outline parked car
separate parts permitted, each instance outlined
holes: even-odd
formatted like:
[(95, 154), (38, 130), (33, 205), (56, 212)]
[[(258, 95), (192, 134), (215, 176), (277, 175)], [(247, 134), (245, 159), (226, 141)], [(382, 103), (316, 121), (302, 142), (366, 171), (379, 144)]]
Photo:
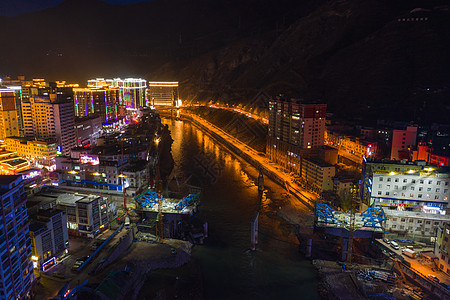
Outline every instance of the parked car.
[(386, 244), (390, 244), (390, 243), (389, 239), (385, 238), (383, 238), (383, 240)]
[(73, 272), (74, 271), (78, 271), (79, 267), (81, 266), (83, 262), (79, 261), (76, 261), (72, 267)]

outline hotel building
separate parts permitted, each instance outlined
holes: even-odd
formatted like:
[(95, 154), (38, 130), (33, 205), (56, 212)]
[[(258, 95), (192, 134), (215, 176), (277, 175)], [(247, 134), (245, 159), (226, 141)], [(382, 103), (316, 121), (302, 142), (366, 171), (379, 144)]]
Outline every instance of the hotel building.
[(402, 231), (420, 235), (432, 235), (435, 233), (434, 228), (449, 220), (450, 172), (449, 168), (439, 168), (433, 165), (428, 165), (423, 161), (410, 162), (402, 161), (381, 161), (367, 160), (365, 167), (364, 178), (364, 189), (363, 193), (366, 195), (370, 194), (369, 205), (377, 207), (382, 207), (384, 210), (388, 219), (386, 222), (386, 229), (394, 231)]
[(31, 249), (28, 218), (26, 204), (27, 199), (23, 187), (22, 176), (14, 175), (0, 175), (0, 194), (2, 213), (0, 216), (0, 229), (2, 232), (0, 236), (0, 299), (23, 299), (31, 297), (30, 293), (34, 277), (33, 267), (30, 259), (31, 255)]
[(23, 102), (22, 105), (24, 128), (24, 136), (28, 138), (47, 139), (55, 139), (58, 146), (58, 151), (64, 154), (69, 154), (71, 148), (75, 147), (76, 143), (75, 135), (74, 122), (75, 118), (72, 103), (68, 101), (59, 101), (56, 94), (51, 94), (48, 96), (38, 96), (30, 98), (30, 102)]

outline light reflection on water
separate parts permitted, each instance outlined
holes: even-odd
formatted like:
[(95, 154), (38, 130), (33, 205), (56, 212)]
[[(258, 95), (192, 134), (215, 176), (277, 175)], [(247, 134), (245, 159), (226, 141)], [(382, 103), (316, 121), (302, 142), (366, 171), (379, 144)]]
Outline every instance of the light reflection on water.
[[(257, 171), (246, 163), (239, 160), (219, 146), (208, 136), (187, 122), (163, 119), (163, 123), (168, 124), (174, 141), (172, 147), (173, 157), (176, 164), (174, 173), (181, 173), (195, 178), (199, 181), (205, 183), (202, 198), (201, 217), (208, 221), (209, 236), (205, 245), (193, 247), (192, 258), (201, 265), (205, 299), (318, 299), (316, 272), (311, 264), (298, 253), (298, 242), (286, 224), (277, 217), (275, 208), (282, 204), (282, 199), (272, 196), (270, 191), (265, 190), (261, 202), (260, 229), (258, 249), (254, 252), (247, 251), (250, 245), (250, 222), (259, 203), (256, 182)], [(204, 161), (196, 162), (203, 155)], [(205, 168), (217, 171), (205, 172)], [(212, 172), (213, 176), (207, 175)]]

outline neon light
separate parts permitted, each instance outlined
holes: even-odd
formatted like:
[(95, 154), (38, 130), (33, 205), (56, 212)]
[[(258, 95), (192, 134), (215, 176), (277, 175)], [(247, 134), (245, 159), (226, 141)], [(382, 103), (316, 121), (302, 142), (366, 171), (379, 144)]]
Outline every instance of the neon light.
[[(42, 270), (45, 272), (46, 271), (53, 266), (56, 265), (56, 259), (57, 258), (53, 257), (47, 261), (46, 262), (42, 264)], [(50, 267), (48, 269), (47, 266), (49, 264), (52, 263)]]
[(86, 154), (82, 154), (81, 156), (80, 154), (80, 163), (84, 164), (88, 164), (97, 165), (99, 164), (99, 160), (98, 156), (90, 155)]

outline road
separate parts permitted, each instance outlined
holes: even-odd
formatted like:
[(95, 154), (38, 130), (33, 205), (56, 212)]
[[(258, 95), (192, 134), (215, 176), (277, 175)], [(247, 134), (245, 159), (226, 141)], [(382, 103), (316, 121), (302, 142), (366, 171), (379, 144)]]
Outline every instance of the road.
[(206, 127), (213, 132), (220, 136), (226, 140), (241, 151), (249, 156), (254, 160), (264, 167), (267, 171), (272, 173), (282, 179), (290, 193), (295, 194), (295, 195), (311, 205), (314, 205), (315, 200), (318, 200), (318, 196), (307, 191), (294, 181), (290, 174), (286, 172), (280, 167), (272, 162), (267, 158), (266, 159), (265, 154), (258, 152), (236, 138), (211, 123), (196, 115), (188, 114), (191, 117), (196, 121)]
[[(400, 249), (398, 250), (393, 249), (391, 246), (379, 238), (377, 241), (388, 248), (392, 252), (397, 254), (404, 258), (406, 261), (410, 263), (412, 269), (424, 276), (433, 275), (437, 277), (441, 283), (445, 283), (450, 285), (450, 276), (445, 273), (438, 270), (434, 263), (424, 258), (420, 257), (412, 258), (402, 255), (402, 251), (405, 247), (400, 246)], [(430, 248), (425, 248), (423, 249), (415, 249), (417, 255), (421, 252), (427, 252), (434, 251)]]

